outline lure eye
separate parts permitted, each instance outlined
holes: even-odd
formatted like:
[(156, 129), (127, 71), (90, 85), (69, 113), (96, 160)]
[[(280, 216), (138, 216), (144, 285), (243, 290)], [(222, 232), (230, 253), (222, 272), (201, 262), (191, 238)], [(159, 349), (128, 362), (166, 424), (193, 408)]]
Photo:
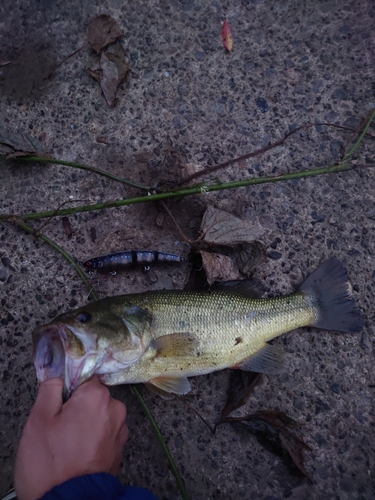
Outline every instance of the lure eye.
[(92, 318), (91, 314), (88, 312), (82, 312), (78, 314), (76, 319), (80, 322), (83, 323), (85, 323), (89, 322)]

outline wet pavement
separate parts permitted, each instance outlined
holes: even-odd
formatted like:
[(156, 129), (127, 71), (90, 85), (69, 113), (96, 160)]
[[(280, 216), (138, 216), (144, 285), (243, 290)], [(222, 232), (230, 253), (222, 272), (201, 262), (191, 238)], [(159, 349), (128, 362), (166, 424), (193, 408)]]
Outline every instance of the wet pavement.
[[(289, 173), (336, 164), (353, 132), (323, 125), (328, 122), (356, 129), (374, 107), (375, 7), (371, 1), (262, 1), (133, 1), (81, 2), (4, 0), (0, 9), (0, 123), (7, 128), (32, 135), (46, 145), (53, 157), (92, 165), (141, 184), (172, 187), (185, 175), (268, 146), (299, 126), (312, 122), (315, 126), (298, 131), (278, 147), (203, 178), (206, 183)], [(294, 473), (251, 434), (242, 433), (230, 425), (220, 426), (214, 436), (193, 412), (178, 400), (165, 401), (139, 387), (154, 415), (193, 499), (375, 499), (374, 332), (375, 228), (374, 143), (373, 137), (366, 137), (352, 159), (362, 166), (348, 172), (185, 197), (168, 203), (170, 211), (189, 239), (197, 239), (202, 216), (207, 203), (263, 226), (267, 259), (254, 271), (273, 295), (289, 293), (326, 258), (334, 255), (345, 263), (357, 302), (367, 316), (362, 334), (340, 334), (309, 328), (300, 329), (275, 341), (286, 350), (288, 372), (279, 376), (265, 376), (248, 401), (243, 414), (263, 409), (284, 411), (302, 425), (296, 432), (310, 448), (304, 455), (312, 484)], [(11, 487), (15, 454), (22, 427), (33, 403), (37, 388), (31, 349), (31, 331), (60, 313), (88, 302), (88, 291), (70, 265), (48, 245), (8, 223), (0, 223), (0, 495)], [(60, 217), (28, 223), (58, 243), (79, 262), (110, 251), (148, 248), (188, 255), (191, 247), (159, 204), (147, 203), (68, 216), (73, 233), (69, 240)], [(141, 191), (87, 171), (56, 165), (18, 164), (0, 163), (0, 213), (15, 214), (65, 208), (142, 195)], [(127, 404), (131, 434), (125, 450), (120, 478), (123, 483), (149, 487), (162, 499), (180, 499), (176, 482), (147, 419), (128, 386), (114, 387), (113, 394)], [(59, 67), (50, 79), (44, 79), (54, 65), (86, 43), (86, 27), (93, 16), (105, 13), (115, 18), (125, 33), (121, 41), (131, 70), (126, 82), (118, 89), (116, 106), (109, 108), (97, 83), (86, 71), (98, 64), (98, 56), (87, 46)], [(100, 296), (165, 288), (182, 289), (189, 275), (190, 265), (151, 268), (152, 276), (133, 269), (112, 277), (90, 277)], [(192, 391), (185, 399), (213, 425), (225, 402), (229, 370), (192, 379)], [(225, 18), (229, 21), (235, 42), (231, 54), (223, 48), (220, 32)]]

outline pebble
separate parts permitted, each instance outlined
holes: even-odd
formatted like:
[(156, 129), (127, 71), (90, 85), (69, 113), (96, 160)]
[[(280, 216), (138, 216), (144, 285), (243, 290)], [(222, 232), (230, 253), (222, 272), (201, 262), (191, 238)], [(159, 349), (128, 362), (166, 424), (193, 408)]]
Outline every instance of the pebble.
[(282, 256), (283, 255), (279, 252), (272, 250), (274, 251), (270, 251), (267, 253), (268, 257), (274, 260), (277, 260), (281, 258)]
[(353, 493), (355, 490), (355, 486), (352, 480), (348, 478), (344, 478), (339, 481), (340, 486), (340, 489), (348, 493)]
[(242, 123), (238, 124), (237, 123), (236, 129), (238, 133), (245, 135), (249, 135), (251, 131), (249, 124), (245, 122)]
[(202, 51), (196, 51), (194, 55), (197, 60), (202, 61), (204, 60), (206, 56), (204, 52)]
[(320, 399), (318, 399), (316, 403), (315, 415), (325, 411), (329, 411), (331, 409), (329, 405)]
[(301, 410), (305, 407), (305, 404), (303, 400), (299, 399), (295, 399), (293, 402), (293, 405), (296, 409)]
[(316, 93), (321, 93), (325, 86), (325, 84), (324, 80), (320, 79), (317, 79), (313, 81), (311, 85), (311, 89)]
[(255, 67), (255, 65), (253, 61), (246, 61), (244, 65), (245, 72), (246, 71), (250, 71), (254, 69)]
[(342, 150), (343, 145), (344, 145), (342, 141), (338, 140), (332, 140), (330, 143), (330, 149), (332, 156), (334, 156), (336, 157), (340, 155)]
[(175, 117), (172, 119), (172, 123), (175, 128), (180, 129), (182, 126), (181, 120), (177, 117)]
[(256, 98), (255, 102), (256, 102), (257, 107), (259, 108), (262, 113), (266, 113), (269, 109), (269, 106), (267, 102), (264, 98)]
[(8, 274), (6, 269), (7, 268), (4, 267), (0, 268), (0, 280), (1, 282), (5, 282), (7, 278), (7, 274)]
[(328, 441), (321, 435), (322, 434), (316, 433), (314, 437), (314, 439), (317, 443), (319, 446), (323, 447), (327, 445), (328, 445)]
[(332, 95), (332, 99), (345, 100), (347, 100), (348, 96), (348, 92), (343, 88), (339, 88), (341, 89), (337, 89)]
[(327, 479), (329, 477), (330, 473), (328, 468), (324, 466), (325, 467), (321, 467), (316, 470), (317, 473), (321, 479)]
[(340, 394), (340, 388), (339, 384), (335, 383), (333, 383), (330, 387), (331, 391), (337, 394)]

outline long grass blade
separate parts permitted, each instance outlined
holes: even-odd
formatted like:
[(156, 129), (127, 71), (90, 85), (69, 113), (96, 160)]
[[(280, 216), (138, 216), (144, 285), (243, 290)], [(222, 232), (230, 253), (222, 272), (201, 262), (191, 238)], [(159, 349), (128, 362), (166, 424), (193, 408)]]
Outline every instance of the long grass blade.
[(131, 390), (138, 400), (143, 408), (160, 443), (166, 456), (171, 469), (175, 477), (180, 490), (182, 496), (184, 500), (189, 500), (189, 496), (186, 490), (185, 485), (174, 462), (173, 458), (163, 437), (158, 427), (156, 422), (146, 404), (143, 397), (135, 386), (131, 386)]

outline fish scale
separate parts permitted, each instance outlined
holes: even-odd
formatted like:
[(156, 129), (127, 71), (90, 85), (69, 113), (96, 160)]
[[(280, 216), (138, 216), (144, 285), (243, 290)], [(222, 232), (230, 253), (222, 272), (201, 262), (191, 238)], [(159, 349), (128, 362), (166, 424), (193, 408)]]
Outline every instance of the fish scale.
[[(151, 292), (126, 296), (130, 302), (149, 311), (153, 316), (152, 335), (156, 338), (177, 333), (191, 334), (197, 340), (192, 353), (168, 358), (168, 373), (176, 375), (183, 371), (186, 376), (201, 375), (212, 371), (212, 364), (218, 370), (236, 365), (261, 349), (266, 342), (289, 330), (312, 324), (317, 317), (318, 312), (316, 308), (309, 304), (303, 293), (297, 293), (284, 297), (269, 299), (249, 299), (240, 295), (217, 291), (206, 293), (165, 291), (167, 292)], [(165, 364), (165, 358), (155, 356), (155, 352), (151, 350), (150, 355), (142, 358), (127, 371), (126, 377), (133, 382), (144, 382), (156, 377)], [(181, 317), (189, 318), (184, 327), (181, 327)], [(148, 362), (153, 357), (153, 363)]]

